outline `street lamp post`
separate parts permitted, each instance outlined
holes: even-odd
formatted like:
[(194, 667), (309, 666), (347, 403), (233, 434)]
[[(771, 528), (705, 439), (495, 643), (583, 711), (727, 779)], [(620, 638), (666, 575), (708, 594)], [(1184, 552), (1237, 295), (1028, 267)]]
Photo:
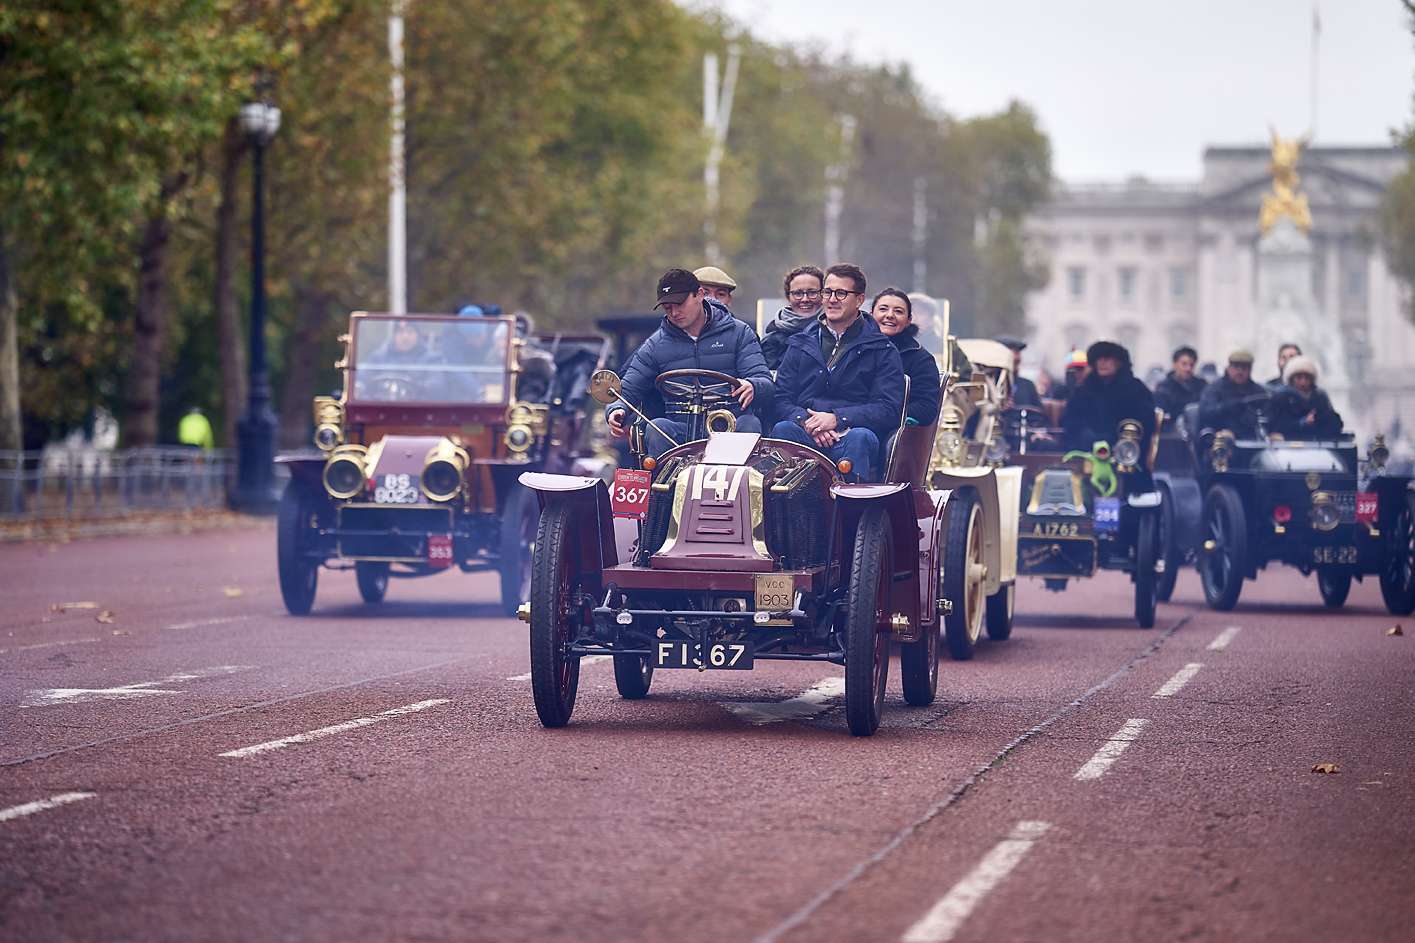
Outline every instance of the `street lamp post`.
[(245, 104), (240, 110), (240, 124), (253, 149), (251, 301), (250, 322), (249, 392), (246, 412), (238, 424), (238, 483), (231, 503), (236, 509), (250, 513), (272, 513), (278, 502), (274, 479), (274, 447), (276, 420), (270, 406), (270, 387), (265, 346), (266, 303), (264, 265), (263, 165), (265, 148), (279, 128), (281, 111), (266, 101)]

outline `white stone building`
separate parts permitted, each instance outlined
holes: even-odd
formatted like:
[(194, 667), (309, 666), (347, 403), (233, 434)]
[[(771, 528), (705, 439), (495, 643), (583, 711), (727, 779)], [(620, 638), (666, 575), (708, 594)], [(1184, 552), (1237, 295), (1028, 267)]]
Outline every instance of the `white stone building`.
[[(1030, 299), (1028, 310), (1029, 345), (1024, 367), (1057, 375), (1069, 350), (1106, 337), (1129, 347), (1141, 378), (1153, 366), (1168, 368), (1171, 350), (1184, 343), (1197, 348), (1202, 362), (1223, 366), (1230, 349), (1255, 345), (1259, 320), (1257, 258), (1259, 205), (1271, 186), (1269, 147), (1211, 147), (1204, 152), (1203, 177), (1195, 183), (1161, 184), (1138, 178), (1117, 184), (1059, 185), (1052, 203), (1028, 222), (1030, 247), (1050, 263), (1050, 284)], [(1363, 434), (1388, 430), (1400, 415), (1405, 436), (1415, 433), (1415, 327), (1404, 313), (1405, 290), (1387, 270), (1379, 240), (1379, 205), (1387, 183), (1407, 165), (1404, 151), (1389, 147), (1314, 147), (1304, 152), (1297, 169), (1311, 208), (1312, 291), (1322, 318), (1333, 320), (1345, 342), (1346, 374), (1353, 380), (1351, 425)], [(1256, 350), (1255, 378), (1261, 382), (1276, 374), (1276, 350)]]

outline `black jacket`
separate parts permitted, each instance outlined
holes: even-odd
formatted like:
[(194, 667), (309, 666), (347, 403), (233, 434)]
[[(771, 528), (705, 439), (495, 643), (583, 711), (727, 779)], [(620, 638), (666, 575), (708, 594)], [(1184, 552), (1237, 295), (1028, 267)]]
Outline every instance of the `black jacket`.
[(768, 367), (773, 371), (778, 370), (785, 354), (788, 343), (792, 337), (810, 325), (820, 316), (821, 310), (809, 315), (799, 315), (789, 305), (780, 309), (775, 318), (766, 325), (761, 336), (761, 344)]
[(1123, 368), (1107, 382), (1093, 371), (1070, 396), (1062, 417), (1065, 448), (1090, 451), (1095, 442), (1102, 441), (1114, 446), (1121, 421), (1129, 418), (1140, 422), (1143, 428), (1142, 454), (1147, 454), (1149, 441), (1155, 430), (1154, 398), (1149, 389), (1127, 369)]
[(1199, 400), (1207, 384), (1203, 378), (1193, 374), (1188, 380), (1180, 380), (1171, 370), (1155, 389), (1155, 404), (1173, 418), (1182, 415), (1185, 406)]
[(859, 334), (847, 342), (834, 367), (828, 369), (821, 348), (821, 335), (826, 329), (823, 316), (791, 337), (777, 374), (776, 419), (805, 423), (808, 409), (836, 414), (841, 431), (857, 427), (867, 428), (875, 432), (881, 443), (898, 428), (903, 404), (903, 370), (900, 354), (871, 318), (861, 315), (862, 326)]
[(1270, 431), (1278, 433), (1289, 439), (1333, 439), (1342, 432), (1343, 424), (1341, 416), (1333, 407), (1326, 393), (1316, 387), (1305, 398), (1297, 389), (1288, 386), (1273, 395), (1270, 408)]
[(1200, 398), (1199, 423), (1201, 429), (1228, 429), (1241, 438), (1254, 438), (1257, 434), (1257, 411), (1268, 391), (1262, 386), (1250, 380), (1243, 384), (1234, 383), (1225, 374), (1205, 388)]
[(917, 336), (919, 332), (917, 325), (910, 324), (901, 332), (889, 338), (899, 352), (904, 373), (909, 377), (910, 385), (908, 400), (905, 408), (907, 417), (919, 425), (927, 425), (933, 422), (939, 413), (941, 394), (941, 375), (935, 357), (920, 345)]
[(1016, 407), (1041, 408), (1042, 404), (1040, 396), (1033, 381), (1020, 375), (1013, 377), (1012, 406)]

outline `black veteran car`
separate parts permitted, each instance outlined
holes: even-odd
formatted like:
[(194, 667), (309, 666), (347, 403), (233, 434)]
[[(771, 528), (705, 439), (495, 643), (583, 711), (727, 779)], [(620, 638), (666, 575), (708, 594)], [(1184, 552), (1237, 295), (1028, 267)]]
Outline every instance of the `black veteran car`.
[(291, 614), (307, 614), (314, 603), (320, 567), (354, 570), (362, 598), (371, 604), (383, 600), (391, 577), (423, 576), (454, 568), (467, 572), (495, 569), (500, 573), (501, 603), (509, 615), (529, 596), (530, 556), (539, 510), (536, 498), (517, 483), (524, 470), (597, 475), (609, 464), (595, 456), (589, 439), (587, 379), (608, 355), (608, 342), (598, 335), (534, 334), (525, 318), (355, 313), (351, 316), (339, 395), (314, 398), (315, 451), (279, 457), (291, 473), (278, 513), (278, 562), (282, 597)]
[[(900, 643), (904, 697), (912, 706), (932, 703), (937, 687), (939, 616), (944, 610), (938, 566), (946, 494), (923, 486), (936, 426), (906, 426), (904, 415), (886, 448), (884, 481), (848, 484), (849, 461), (835, 463), (811, 447), (735, 431), (731, 412), (721, 408), (738, 379), (707, 370), (675, 370), (656, 379), (670, 414), (686, 418), (687, 433), (660, 456), (644, 455), (641, 429), (630, 429), (637, 466), (619, 469), (610, 488), (600, 478), (531, 472), (520, 479), (539, 496), (543, 507), (535, 543), (531, 597), (521, 616), (530, 624), (531, 677), (536, 709), (544, 726), (568, 724), (576, 699), (581, 657), (610, 654), (619, 693), (627, 699), (643, 698), (659, 669), (746, 670), (763, 660), (818, 661), (845, 666), (845, 715), (852, 734), (871, 735), (880, 724), (892, 643)], [(594, 380), (595, 397), (608, 404), (618, 399), (618, 377), (604, 370)]]
[(1405, 616), (1415, 609), (1415, 532), (1411, 531), (1415, 500), (1410, 478), (1386, 473), (1388, 450), (1379, 435), (1370, 445), (1363, 461), (1350, 433), (1323, 440), (1296, 440), (1268, 435), (1261, 402), (1257, 437), (1240, 439), (1228, 430), (1199, 429), (1194, 409), (1161, 438), (1156, 479), (1172, 503), (1173, 515), (1166, 515), (1166, 557), (1177, 565), (1190, 560), (1197, 565), (1208, 605), (1222, 611), (1235, 607), (1244, 582), (1272, 562), (1292, 565), (1306, 575), (1315, 574), (1321, 599), (1330, 608), (1343, 606), (1353, 580), (1377, 574), (1387, 610)]

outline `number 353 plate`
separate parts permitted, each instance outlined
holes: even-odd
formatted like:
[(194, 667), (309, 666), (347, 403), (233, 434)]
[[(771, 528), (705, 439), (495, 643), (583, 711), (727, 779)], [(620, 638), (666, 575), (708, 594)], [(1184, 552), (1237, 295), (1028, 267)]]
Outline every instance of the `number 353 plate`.
[(676, 640), (654, 640), (652, 662), (655, 668), (713, 670), (750, 670), (753, 666), (753, 647), (748, 642), (716, 642), (708, 644), (705, 656), (702, 643)]

